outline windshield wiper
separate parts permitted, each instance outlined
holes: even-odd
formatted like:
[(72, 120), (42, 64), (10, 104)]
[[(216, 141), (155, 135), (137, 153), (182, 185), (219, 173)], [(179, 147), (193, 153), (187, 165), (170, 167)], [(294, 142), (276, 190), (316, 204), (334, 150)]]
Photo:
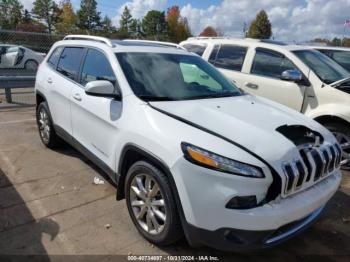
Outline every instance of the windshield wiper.
[(330, 84), (332, 87), (337, 87), (341, 86), (344, 82), (346, 82), (350, 80), (350, 77), (346, 77), (346, 78), (336, 81)]
[(159, 96), (143, 95), (139, 95), (138, 97), (143, 100), (148, 101), (175, 101), (176, 99), (169, 97), (163, 96)]
[(195, 99), (203, 99), (216, 98), (231, 97), (236, 96), (240, 93), (223, 93), (219, 94), (211, 94), (195, 96), (187, 98), (188, 99), (190, 100)]

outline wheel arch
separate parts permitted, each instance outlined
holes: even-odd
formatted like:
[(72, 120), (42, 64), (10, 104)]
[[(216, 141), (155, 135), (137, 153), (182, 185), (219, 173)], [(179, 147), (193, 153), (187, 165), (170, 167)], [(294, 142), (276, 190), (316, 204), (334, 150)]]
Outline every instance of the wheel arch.
[(170, 170), (170, 169), (166, 163), (158, 157), (145, 149), (138, 146), (132, 143), (127, 143), (124, 147), (121, 154), (118, 166), (117, 179), (117, 194), (116, 199), (121, 200), (125, 198), (124, 185), (125, 187), (125, 180), (128, 169), (130, 168), (132, 164), (140, 160), (144, 160), (149, 162), (154, 165), (162, 171), (163, 171), (169, 180), (172, 192), (175, 198), (176, 207), (179, 213), (180, 218), (183, 230), (187, 240), (191, 246), (198, 246), (201, 244), (194, 240), (190, 233), (190, 226), (187, 222), (176, 185), (175, 181)]
[(165, 162), (156, 156), (152, 153), (132, 143), (127, 143), (124, 147), (121, 152), (117, 172), (118, 176), (116, 180), (118, 184), (117, 191), (117, 200), (122, 200), (125, 196), (124, 188), (126, 175), (130, 167), (136, 162), (140, 160), (144, 160), (149, 162), (154, 165), (162, 171), (167, 176), (171, 183), (172, 188), (174, 191), (175, 182), (170, 171), (170, 169)]
[(46, 99), (46, 98), (40, 91), (36, 90), (36, 109), (40, 104), (40, 103), (48, 101)]
[(323, 116), (319, 116), (315, 118), (314, 119), (314, 120), (323, 125), (327, 123), (332, 122), (340, 123), (345, 125), (350, 126), (350, 123), (346, 120), (338, 116), (332, 115), (321, 115)]

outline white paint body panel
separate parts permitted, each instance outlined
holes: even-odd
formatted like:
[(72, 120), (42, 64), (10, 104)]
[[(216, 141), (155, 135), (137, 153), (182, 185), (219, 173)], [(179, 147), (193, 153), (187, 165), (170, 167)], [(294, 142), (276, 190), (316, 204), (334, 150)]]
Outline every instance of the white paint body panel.
[[(251, 39), (214, 39), (189, 39), (179, 44), (182, 46), (186, 44), (207, 43), (207, 48), (203, 54), (203, 59), (208, 60), (212, 50), (215, 45), (225, 44), (229, 45), (242, 46), (247, 47), (247, 53), (241, 71), (219, 69), (226, 77), (235, 82), (238, 87), (251, 94), (267, 98), (282, 104), (303, 113), (309, 117), (314, 118), (325, 116), (334, 116), (344, 120), (350, 124), (350, 94), (339, 90), (323, 83), (314, 72), (299, 59), (292, 51), (297, 50), (314, 49), (310, 47), (289, 45), (285, 46), (270, 44)], [(255, 75), (250, 73), (252, 66), (256, 48), (263, 48), (280, 53), (289, 59), (304, 75), (310, 82), (311, 86), (303, 86), (290, 82), (268, 77)], [(247, 83), (252, 83), (258, 85), (256, 89), (247, 87)]]
[[(104, 44), (90, 41), (71, 41), (67, 40), (56, 43), (49, 54), (58, 46), (63, 45), (92, 47), (102, 50), (109, 60), (117, 79), (122, 95), (122, 101), (117, 101), (110, 98), (94, 97), (86, 95), (83, 87), (59, 74), (44, 61), (39, 69), (35, 89), (45, 95), (52, 115), (53, 121), (71, 135), (109, 167), (116, 172), (124, 145), (134, 144), (157, 157), (169, 167), (176, 185), (187, 222), (195, 226), (210, 230), (214, 230), (220, 227), (229, 227), (241, 229), (256, 230), (274, 229), (309, 214), (326, 203), (339, 186), (340, 174), (338, 169), (326, 181), (293, 196), (283, 198), (280, 202), (244, 211), (235, 211), (224, 208), (227, 201), (236, 195), (256, 195), (259, 201), (263, 199), (273, 180), (269, 167), (251, 154), (237, 146), (219, 137), (197, 128), (152, 108), (157, 108), (202, 126), (238, 143), (259, 156), (276, 169), (284, 182), (284, 176), (281, 169), (281, 163), (299, 156), (299, 152), (293, 143), (274, 130), (281, 125), (304, 125), (322, 134), (328, 143), (335, 143), (335, 138), (322, 126), (291, 109), (265, 99), (247, 95), (232, 98), (204, 99), (195, 101), (151, 102), (151, 106), (134, 95), (115, 57), (115, 52), (131, 51), (136, 52), (158, 52), (191, 55), (183, 50), (157, 47), (123, 46), (111, 48)], [(184, 159), (180, 142), (187, 142), (229, 158), (262, 168), (266, 178), (257, 179), (222, 173), (197, 166)], [(80, 94), (81, 101), (77, 101), (73, 96)], [(47, 81), (50, 76), (52, 80), (51, 85)]]

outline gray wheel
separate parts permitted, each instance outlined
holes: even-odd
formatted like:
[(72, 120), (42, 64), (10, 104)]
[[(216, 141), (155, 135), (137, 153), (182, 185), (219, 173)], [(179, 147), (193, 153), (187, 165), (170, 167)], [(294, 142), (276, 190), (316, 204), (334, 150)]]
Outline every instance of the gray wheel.
[(35, 61), (33, 60), (29, 60), (25, 62), (25, 66), (24, 66), (26, 70), (31, 71), (37, 71), (38, 65), (39, 64)]
[(43, 102), (38, 105), (36, 113), (36, 118), (40, 137), (44, 145), (50, 148), (54, 148), (61, 145), (62, 144), (62, 140), (58, 137), (53, 127), (52, 119), (51, 118), (48, 107), (46, 102)]
[(333, 132), (333, 133), (340, 145), (342, 149), (342, 156), (341, 165), (345, 165), (349, 163), (350, 155), (350, 137), (347, 135), (343, 133), (337, 132)]
[(342, 149), (342, 155), (341, 164), (343, 169), (349, 169), (350, 167), (350, 129), (349, 125), (344, 124), (339, 122), (329, 122), (324, 124), (326, 128), (330, 130), (336, 138)]
[(164, 226), (166, 221), (166, 214), (165, 203), (163, 195), (158, 184), (150, 175), (146, 174), (137, 174), (133, 179), (131, 183), (130, 198), (130, 204), (132, 208), (135, 217), (138, 223), (144, 230), (150, 234), (159, 234), (164, 230)]
[(168, 245), (176, 241), (181, 237), (183, 233), (180, 220), (171, 186), (167, 177), (162, 171), (150, 163), (143, 161), (138, 161), (130, 167), (126, 176), (125, 185), (125, 190), (126, 202), (131, 219), (141, 235), (149, 241), (157, 245)]
[(39, 124), (39, 130), (41, 138), (45, 144), (49, 143), (50, 139), (50, 135), (51, 129), (50, 122), (48, 114), (45, 109), (45, 108), (42, 107), (39, 111), (38, 113), (39, 115), (39, 120), (38, 118)]

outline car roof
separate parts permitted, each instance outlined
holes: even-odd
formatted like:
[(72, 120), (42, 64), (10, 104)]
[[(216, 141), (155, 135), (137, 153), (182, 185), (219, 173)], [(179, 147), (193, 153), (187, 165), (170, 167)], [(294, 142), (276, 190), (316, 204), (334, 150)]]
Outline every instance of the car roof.
[(183, 54), (192, 54), (182, 47), (176, 44), (167, 42), (155, 41), (127, 39), (125, 40), (115, 40), (102, 37), (81, 35), (67, 35), (63, 40), (56, 43), (56, 45), (87, 45), (93, 47), (104, 47), (111, 48), (112, 51), (117, 53), (120, 52), (155, 52), (160, 53)]
[(285, 43), (284, 42), (267, 39), (256, 39), (246, 38), (242, 39), (238, 38), (226, 38), (222, 37), (214, 38), (205, 38), (199, 37), (197, 38), (190, 38), (180, 43), (182, 45), (199, 43), (198, 44), (208, 43), (217, 44), (229, 44), (242, 45), (250, 47), (260, 47), (275, 50), (281, 50), (294, 51), (298, 50), (313, 49), (309, 47)]
[(350, 48), (345, 47), (341, 47), (327, 46), (310, 46), (314, 49), (323, 50), (333, 50), (346, 51), (350, 52)]

